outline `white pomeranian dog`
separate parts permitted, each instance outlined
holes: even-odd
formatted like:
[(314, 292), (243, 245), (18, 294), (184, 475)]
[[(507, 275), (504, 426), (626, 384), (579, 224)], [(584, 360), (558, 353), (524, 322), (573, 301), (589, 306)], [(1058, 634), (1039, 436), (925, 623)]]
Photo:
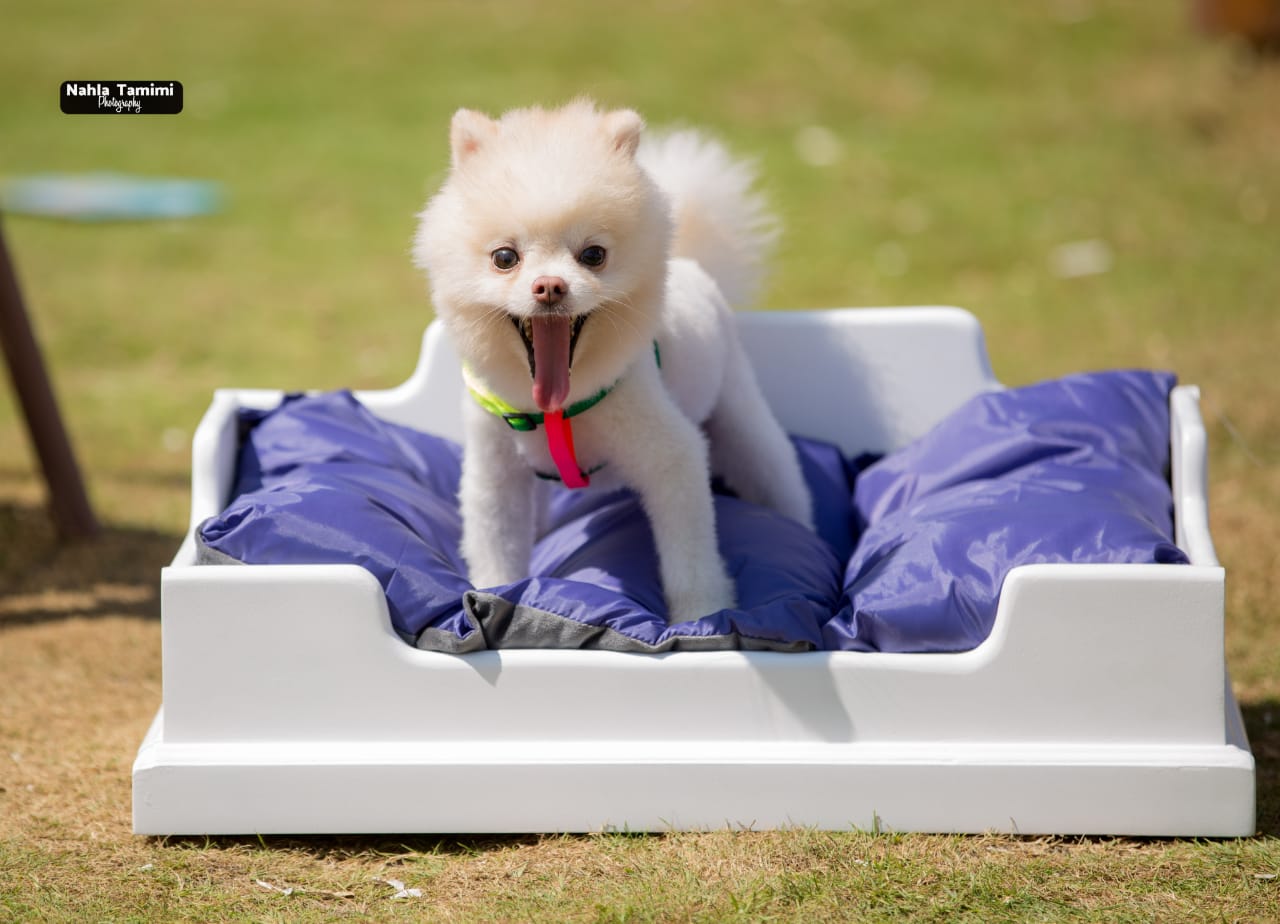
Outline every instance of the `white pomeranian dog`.
[(719, 556), (710, 483), (713, 471), (741, 496), (812, 527), (811, 501), (793, 446), (768, 408), (738, 336), (731, 303), (742, 304), (754, 294), (774, 223), (752, 191), (753, 172), (713, 142), (689, 130), (642, 142), (643, 120), (632, 110), (603, 112), (581, 99), (556, 110), (530, 108), (510, 111), (497, 120), (463, 108), (452, 117), (450, 176), (421, 213), (413, 257), (429, 278), (434, 303), (463, 361), (469, 392), (460, 498), (463, 521), (462, 551), (475, 587), (489, 587), (525, 578), (541, 518), (544, 479), (562, 480), (568, 487), (634, 488), (652, 525), (670, 623), (694, 619), (735, 605), (734, 585)]

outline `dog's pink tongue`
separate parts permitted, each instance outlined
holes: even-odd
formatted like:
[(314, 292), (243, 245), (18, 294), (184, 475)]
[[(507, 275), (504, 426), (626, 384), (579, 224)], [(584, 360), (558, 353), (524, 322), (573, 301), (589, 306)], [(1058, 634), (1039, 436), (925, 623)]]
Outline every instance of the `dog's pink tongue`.
[(537, 315), (531, 321), (534, 358), (534, 374), (531, 398), (542, 412), (552, 412), (562, 409), (570, 391), (570, 363), (571, 319), (565, 315)]

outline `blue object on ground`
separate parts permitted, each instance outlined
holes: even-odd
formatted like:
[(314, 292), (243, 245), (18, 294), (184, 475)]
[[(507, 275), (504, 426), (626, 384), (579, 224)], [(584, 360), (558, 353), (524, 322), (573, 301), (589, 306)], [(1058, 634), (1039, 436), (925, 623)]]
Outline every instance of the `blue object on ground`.
[(181, 218), (212, 213), (218, 209), (221, 198), (220, 184), (207, 180), (147, 178), (108, 173), (87, 174), (50, 174), (10, 178), (0, 185), (0, 210), (11, 213), (85, 221), (96, 221)]

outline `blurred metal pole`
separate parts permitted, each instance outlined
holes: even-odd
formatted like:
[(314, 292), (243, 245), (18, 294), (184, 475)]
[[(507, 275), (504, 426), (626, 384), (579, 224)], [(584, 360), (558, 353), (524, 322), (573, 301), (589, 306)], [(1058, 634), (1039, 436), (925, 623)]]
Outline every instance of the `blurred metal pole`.
[(49, 503), (58, 536), (65, 541), (87, 539), (97, 534), (99, 527), (90, 505), (79, 469), (58, 408), (46, 370), (23, 303), (16, 276), (0, 226), (0, 342), (25, 421), (49, 490)]

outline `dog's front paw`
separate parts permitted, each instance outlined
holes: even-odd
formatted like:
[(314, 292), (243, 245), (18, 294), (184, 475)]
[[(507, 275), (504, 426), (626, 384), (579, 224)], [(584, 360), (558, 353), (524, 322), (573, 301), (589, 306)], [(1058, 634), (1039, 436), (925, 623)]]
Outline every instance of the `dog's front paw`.
[(700, 581), (697, 585), (674, 593), (668, 590), (667, 595), (668, 608), (667, 621), (669, 625), (695, 620), (736, 606), (735, 589), (732, 581), (725, 573), (721, 572)]

